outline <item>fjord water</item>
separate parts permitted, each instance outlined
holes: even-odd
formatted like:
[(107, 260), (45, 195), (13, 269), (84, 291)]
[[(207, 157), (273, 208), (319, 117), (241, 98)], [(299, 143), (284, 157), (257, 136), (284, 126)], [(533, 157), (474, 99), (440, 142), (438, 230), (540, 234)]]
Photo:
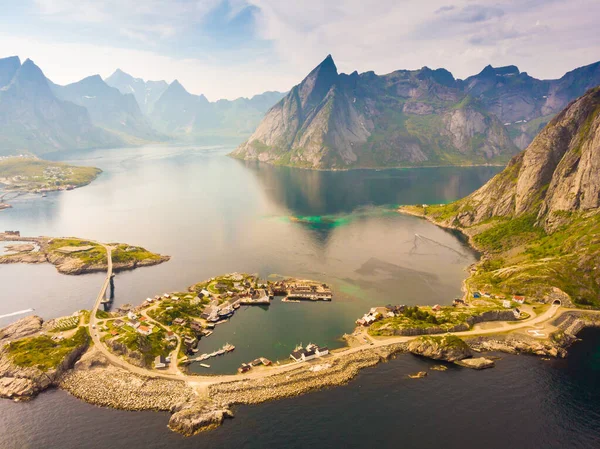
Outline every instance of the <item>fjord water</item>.
[[(296, 344), (313, 342), (332, 347), (343, 345), (339, 337), (353, 329), (353, 322), (373, 305), (449, 303), (459, 292), (465, 269), (476, 257), (454, 234), (413, 217), (399, 215), (394, 211), (397, 204), (448, 202), (471, 192), (499, 171), (500, 167), (411, 169), (374, 171), (320, 172), (248, 163), (226, 157), (227, 147), (152, 146), (140, 148), (102, 150), (60, 155), (60, 159), (79, 165), (92, 165), (104, 170), (98, 179), (87, 187), (68, 192), (49, 194), (46, 198), (27, 196), (13, 200), (13, 208), (1, 212), (2, 229), (18, 229), (24, 235), (75, 236), (107, 242), (126, 242), (172, 256), (168, 264), (117, 274), (115, 305), (139, 304), (147, 297), (169, 291), (183, 290), (195, 283), (226, 272), (253, 272), (265, 277), (275, 274), (321, 280), (332, 284), (336, 295), (332, 303), (281, 303), (278, 298), (270, 308), (253, 307), (240, 309), (228, 324), (220, 326), (214, 334), (201, 342), (200, 351), (211, 351), (228, 342), (237, 346), (235, 352), (211, 361), (209, 373), (232, 372), (243, 362), (262, 356), (274, 359), (286, 358)], [(5, 265), (0, 268), (0, 279), (5, 291), (0, 302), (0, 316), (29, 308), (47, 319), (92, 306), (103, 275), (66, 276), (58, 274), (52, 265), (34, 265)], [(14, 317), (0, 318), (0, 326), (13, 321)]]
[[(352, 329), (354, 319), (375, 303), (448, 303), (459, 291), (465, 267), (476, 258), (455, 235), (417, 219), (393, 213), (395, 204), (445, 202), (464, 196), (488, 180), (499, 168), (454, 168), (336, 172), (317, 172), (249, 164), (224, 157), (229, 148), (163, 146), (74, 153), (59, 158), (102, 168), (105, 172), (89, 187), (46, 197), (22, 197), (12, 202), (15, 208), (0, 212), (0, 228), (21, 230), (24, 235), (77, 236), (106, 241), (123, 241), (173, 256), (165, 265), (117, 274), (115, 304), (136, 303), (155, 293), (182, 289), (193, 283), (224, 272), (242, 271), (312, 277), (332, 283), (336, 294), (333, 303), (280, 303), (277, 299), (269, 309), (244, 308), (202, 344), (209, 350), (228, 341), (238, 346), (235, 352), (211, 361), (211, 372), (231, 371), (241, 362), (258, 356), (285, 357), (296, 342), (339, 345), (338, 336)], [(168, 413), (119, 411), (92, 406), (54, 389), (25, 404), (0, 400), (0, 448), (131, 448), (169, 448), (356, 447), (459, 448), (483, 445), (488, 448), (588, 448), (600, 446), (600, 351), (600, 332), (585, 331), (567, 359), (547, 362), (533, 357), (503, 355), (496, 368), (481, 373), (451, 366), (447, 372), (431, 372), (427, 379), (411, 380), (406, 375), (430, 367), (433, 362), (406, 355), (362, 372), (348, 385), (295, 398), (235, 409), (236, 418), (215, 431), (187, 439), (166, 429)], [(44, 318), (64, 315), (91, 305), (104, 275), (63, 276), (50, 265), (4, 265), (0, 267), (0, 316), (32, 308)], [(0, 318), (0, 327), (19, 317)]]

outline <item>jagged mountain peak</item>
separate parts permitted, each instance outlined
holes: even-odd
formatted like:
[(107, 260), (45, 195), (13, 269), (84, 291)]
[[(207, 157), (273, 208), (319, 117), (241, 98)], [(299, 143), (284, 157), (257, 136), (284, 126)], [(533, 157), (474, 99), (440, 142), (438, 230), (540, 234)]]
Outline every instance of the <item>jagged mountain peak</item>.
[(16, 56), (9, 57), (0, 59), (0, 88), (10, 83), (10, 82), (21, 65), (20, 57)]
[(338, 71), (331, 55), (328, 55), (321, 63), (314, 68), (300, 84), (297, 89), (302, 109), (305, 110), (312, 108), (319, 104), (325, 97), (331, 88), (336, 82), (338, 78)]
[(13, 79), (11, 85), (15, 86), (20, 89), (29, 90), (33, 94), (34, 92), (39, 95), (43, 94), (47, 94), (51, 95), (51, 91), (47, 80), (41, 69), (30, 59), (28, 58), (19, 68), (15, 74)]

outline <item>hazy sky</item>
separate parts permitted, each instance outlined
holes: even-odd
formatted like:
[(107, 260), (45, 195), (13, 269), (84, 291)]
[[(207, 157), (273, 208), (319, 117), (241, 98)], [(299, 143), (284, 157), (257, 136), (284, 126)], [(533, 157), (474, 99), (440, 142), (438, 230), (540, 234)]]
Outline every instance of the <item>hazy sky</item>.
[(268, 90), (288, 90), (329, 53), (333, 55), (339, 70), (345, 72), (373, 70), (379, 74), (399, 69), (415, 69), (426, 65), (433, 68), (446, 67), (459, 79), (478, 72), (488, 63), (495, 66), (512, 64), (538, 78), (555, 78), (576, 67), (600, 60), (599, 0), (536, 0), (496, 1), (444, 0), (42, 0), (0, 0), (0, 57), (15, 55), (33, 59), (53, 82), (65, 84), (95, 73), (107, 77), (117, 68), (144, 79), (178, 79), (191, 93), (204, 93), (210, 100), (248, 96)]

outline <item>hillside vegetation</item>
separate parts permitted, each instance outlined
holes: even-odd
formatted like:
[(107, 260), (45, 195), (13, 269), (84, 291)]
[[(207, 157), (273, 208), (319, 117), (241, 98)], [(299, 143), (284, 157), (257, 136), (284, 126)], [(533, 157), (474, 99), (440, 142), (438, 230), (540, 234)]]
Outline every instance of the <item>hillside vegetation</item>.
[(565, 298), (565, 292), (577, 306), (600, 307), (600, 190), (600, 88), (595, 88), (571, 104), (546, 126), (530, 146), (510, 162), (507, 168), (470, 196), (449, 205), (408, 207), (405, 211), (424, 216), (437, 223), (460, 229), (470, 236), (472, 243), (485, 254), (468, 281), (470, 289), (487, 289), (493, 292), (499, 290), (535, 297), (544, 300)]

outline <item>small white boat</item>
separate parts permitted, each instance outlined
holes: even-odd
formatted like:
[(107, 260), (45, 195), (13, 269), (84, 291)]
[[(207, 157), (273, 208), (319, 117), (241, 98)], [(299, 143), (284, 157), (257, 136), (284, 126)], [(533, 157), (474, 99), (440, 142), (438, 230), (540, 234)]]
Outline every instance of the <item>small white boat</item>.
[(226, 351), (223, 349), (216, 351), (216, 355), (221, 355), (225, 354)]
[(202, 363), (201, 362), (200, 366), (206, 368), (210, 368), (210, 365)]

